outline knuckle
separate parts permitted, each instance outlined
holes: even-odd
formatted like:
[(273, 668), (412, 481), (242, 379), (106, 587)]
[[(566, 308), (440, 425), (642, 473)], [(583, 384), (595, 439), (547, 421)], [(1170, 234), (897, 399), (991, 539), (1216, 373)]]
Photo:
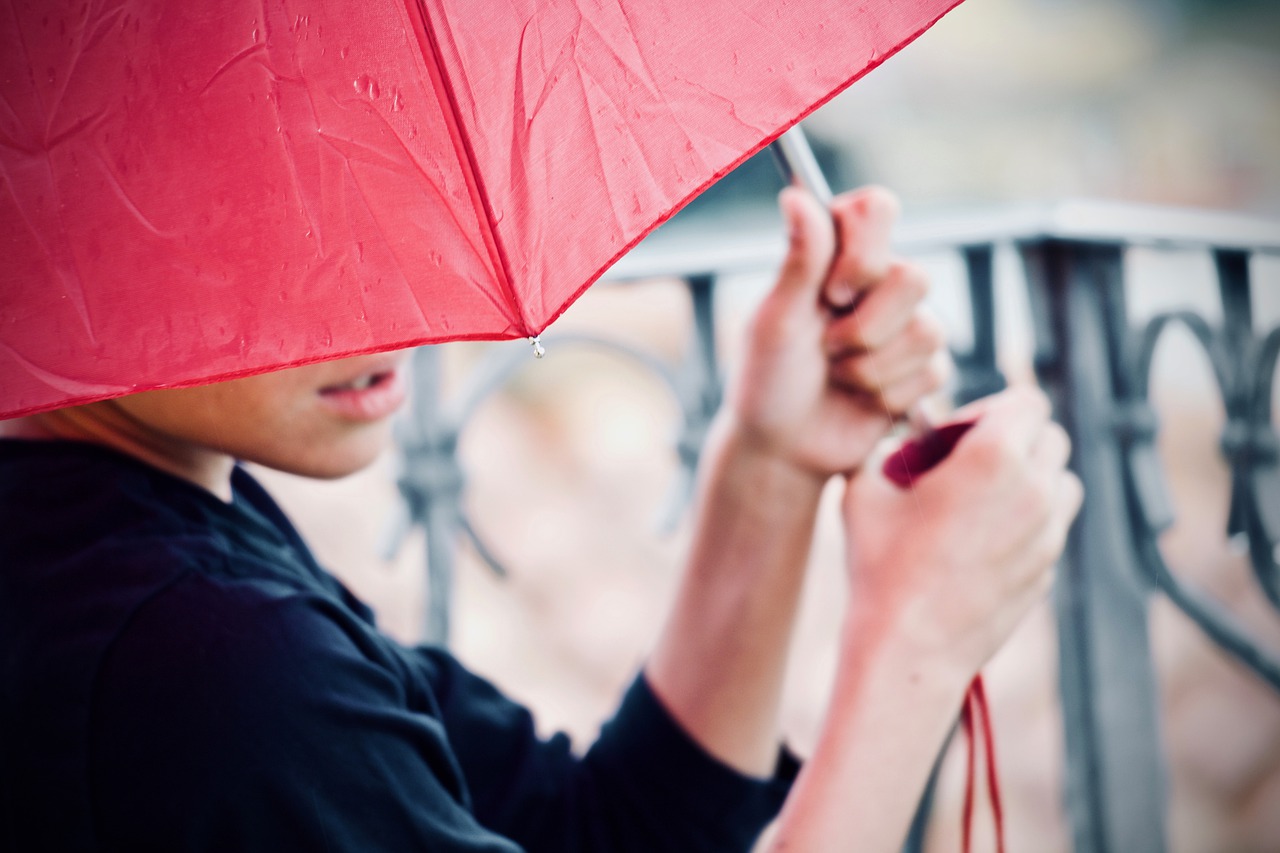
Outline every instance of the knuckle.
[(1021, 386), (1022, 392), (1027, 402), (1039, 416), (1047, 419), (1051, 412), (1051, 405), (1048, 397), (1042, 389), (1037, 385), (1030, 383), (1024, 386)]
[(1028, 488), (1024, 489), (1020, 499), (1021, 508), (1030, 525), (1041, 528), (1047, 525), (1053, 515), (1054, 503), (1047, 489), (1033, 484)]
[(1006, 451), (1005, 442), (1000, 441), (986, 433), (978, 433), (975, 429), (973, 437), (969, 442), (969, 452), (975, 463), (981, 469), (985, 471), (996, 471), (1004, 466)]
[(905, 413), (915, 402), (921, 396), (912, 389), (895, 387), (884, 392), (881, 397), (883, 405), (891, 414), (898, 415)]
[(894, 263), (892, 271), (893, 276), (899, 283), (904, 292), (912, 301), (919, 302), (927, 296), (930, 289), (930, 280), (923, 268), (916, 263), (904, 260), (899, 260)]
[(1064, 542), (1057, 536), (1044, 536), (1036, 545), (1036, 557), (1039, 564), (1046, 571), (1055, 566), (1061, 556)]
[(1082, 506), (1085, 496), (1085, 492), (1082, 481), (1073, 473), (1069, 471), (1065, 474), (1066, 482), (1064, 487), (1067, 493), (1067, 504), (1069, 511), (1069, 517), (1074, 518)]
[(1061, 452), (1062, 458), (1069, 459), (1073, 449), (1073, 443), (1069, 434), (1063, 426), (1055, 422), (1051, 422), (1051, 431), (1054, 438), (1059, 444)]
[(870, 185), (854, 193), (854, 197), (864, 214), (877, 218), (895, 219), (899, 214), (901, 206), (896, 194), (884, 187), (876, 185)]
[(932, 352), (944, 348), (946, 344), (945, 330), (941, 322), (930, 312), (918, 310), (912, 320), (908, 331), (911, 340), (919, 349)]
[(943, 349), (929, 362), (929, 374), (933, 384), (929, 391), (936, 391), (945, 386), (952, 378), (955, 372), (955, 367), (949, 353)]

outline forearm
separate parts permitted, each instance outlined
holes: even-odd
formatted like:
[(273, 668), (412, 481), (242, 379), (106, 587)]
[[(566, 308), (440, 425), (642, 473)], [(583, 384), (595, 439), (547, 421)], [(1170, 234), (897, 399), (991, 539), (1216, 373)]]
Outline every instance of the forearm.
[(751, 448), (727, 418), (719, 420), (706, 448), (695, 506), (695, 529), (683, 579), (672, 611), (645, 672), (652, 687), (680, 724), (710, 753), (745, 773), (764, 776), (772, 770), (778, 747), (777, 718), (788, 650), (823, 480)]
[(938, 753), (957, 715), (972, 672), (904, 646), (894, 629), (854, 613), (849, 616), (842, 638), (839, 671), (815, 751), (796, 782), (769, 848), (770, 853), (789, 851), (859, 850), (868, 853), (894, 853), (901, 849), (911, 819)]

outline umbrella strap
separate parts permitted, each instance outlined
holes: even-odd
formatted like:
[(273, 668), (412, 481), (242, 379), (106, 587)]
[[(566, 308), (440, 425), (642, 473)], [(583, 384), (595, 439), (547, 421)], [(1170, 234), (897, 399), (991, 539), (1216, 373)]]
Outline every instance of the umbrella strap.
[(1000, 853), (1005, 851), (1002, 802), (999, 785), (992, 724), (982, 676), (980, 672), (973, 680), (966, 695), (961, 714), (961, 723), (966, 741), (966, 778), (962, 825), (962, 853), (970, 853), (975, 787), (976, 757), (976, 742), (980, 736), (983, 742), (988, 794), (995, 828), (996, 850)]

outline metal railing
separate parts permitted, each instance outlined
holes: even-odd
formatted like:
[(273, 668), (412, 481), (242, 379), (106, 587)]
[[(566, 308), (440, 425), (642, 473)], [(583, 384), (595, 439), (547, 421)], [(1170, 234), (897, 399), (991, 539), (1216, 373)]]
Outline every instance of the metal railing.
[[(1207, 354), (1228, 416), (1219, 447), (1232, 472), (1232, 499), (1226, 536), (1243, 537), (1258, 587), (1280, 613), (1280, 446), (1272, 420), (1280, 328), (1255, 330), (1253, 260), (1280, 255), (1280, 223), (1236, 216), (1106, 203), (1071, 202), (906, 227), (898, 246), (904, 253), (954, 251), (962, 262), (969, 312), (969, 344), (955, 354), (961, 379), (956, 394), (960, 403), (1004, 387), (998, 359), (997, 320), (1002, 309), (994, 285), (995, 252), (1012, 248), (1021, 263), (1031, 315), (1035, 370), (1074, 442), (1073, 466), (1085, 484), (1087, 499), (1068, 542), (1054, 595), (1060, 650), (1060, 692), (1067, 754), (1065, 792), (1075, 851), (1137, 853), (1166, 850), (1167, 770), (1161, 744), (1157, 676), (1150, 646), (1148, 616), (1153, 596), (1164, 595), (1226, 653), (1280, 694), (1280, 651), (1263, 647), (1216, 599), (1174, 576), (1156, 541), (1174, 520), (1155, 439), (1160, 425), (1150, 397), (1150, 375), (1156, 346), (1173, 326), (1187, 329)], [(439, 399), (439, 352), (430, 348), (418, 351), (415, 408), (402, 437), (404, 468), (400, 483), (410, 522), (426, 527), (430, 602), (425, 634), (434, 642), (448, 639), (452, 571), (460, 536), (497, 571), (503, 571), (461, 508), (466, 479), (455, 454), (459, 437), (479, 404), (531, 358), (527, 346), (494, 347), (456, 399)], [(713, 300), (717, 284), (727, 276), (772, 268), (782, 256), (781, 232), (744, 230), (718, 239), (657, 235), (613, 268), (608, 278), (620, 282), (663, 276), (683, 279), (693, 305), (693, 338), (687, 363), (676, 366), (630, 346), (595, 338), (546, 336), (557, 347), (586, 343), (610, 348), (644, 364), (667, 384), (680, 404), (684, 424), (677, 447), (683, 474), (672, 500), (673, 513), (687, 500), (703, 435), (722, 397)], [(1127, 316), (1125, 258), (1132, 247), (1204, 251), (1213, 258), (1222, 313), (1217, 323), (1189, 309), (1158, 313), (1139, 326)]]

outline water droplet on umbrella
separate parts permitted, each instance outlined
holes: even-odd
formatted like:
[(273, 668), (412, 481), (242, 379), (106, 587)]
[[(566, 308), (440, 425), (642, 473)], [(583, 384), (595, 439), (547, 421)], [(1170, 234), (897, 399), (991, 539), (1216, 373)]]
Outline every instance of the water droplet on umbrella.
[(399, 89), (395, 89), (393, 93), (391, 109), (396, 112), (403, 110), (404, 106), (404, 99)]
[(340, 49), (339, 53), (341, 59), (346, 59), (349, 53), (350, 48), (345, 46)]
[(356, 245), (357, 249), (357, 257), (358, 261), (362, 262), (364, 253), (364, 246), (362, 241), (358, 241)]
[(361, 74), (354, 82), (354, 86), (357, 93), (367, 96), (372, 99), (377, 99), (380, 95), (380, 87), (376, 80), (366, 74)]
[(251, 40), (256, 44), (259, 38), (259, 32), (257, 28), (254, 28), (251, 34)]
[(431, 250), (428, 254), (429, 261), (436, 267), (441, 267), (443, 262), (443, 257), (439, 251)]

